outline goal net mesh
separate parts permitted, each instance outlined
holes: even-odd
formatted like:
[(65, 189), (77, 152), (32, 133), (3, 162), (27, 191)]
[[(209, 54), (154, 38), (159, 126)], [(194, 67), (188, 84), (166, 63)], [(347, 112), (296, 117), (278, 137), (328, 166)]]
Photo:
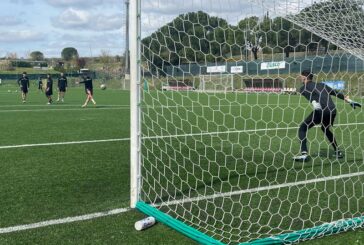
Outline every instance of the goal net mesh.
[[(141, 111), (141, 190), (140, 200), (193, 228), (223, 243), (236, 244), (260, 239), (273, 238), (285, 242), (289, 234), (297, 234), (296, 241), (338, 231), (324, 226), (339, 221), (347, 224), (364, 215), (364, 196), (364, 114), (361, 109), (354, 110), (342, 100), (332, 97), (337, 107), (337, 116), (332, 130), (344, 155), (342, 159), (332, 158), (333, 152), (320, 127), (311, 128), (307, 136), (311, 161), (302, 163), (293, 162), (292, 157), (299, 153), (298, 127), (313, 110), (309, 102), (302, 96), (292, 93), (273, 93), (266, 91), (243, 93), (246, 81), (265, 80), (282, 81), (286, 91), (297, 91), (302, 85), (298, 77), (302, 70), (309, 69), (314, 73), (315, 82), (344, 85), (339, 89), (356, 101), (363, 102), (364, 56), (363, 50), (364, 26), (363, 1), (355, 0), (253, 0), (249, 1), (227, 0), (188, 0), (184, 1), (160, 0), (142, 0), (141, 5), (141, 51), (140, 64), (142, 72)], [(160, 88), (167, 81), (188, 81), (196, 90), (184, 90), (164, 91)], [(220, 73), (211, 75), (207, 70), (225, 66), (224, 74)], [(302, 231), (318, 228), (315, 235), (308, 235)]]
[(199, 76), (200, 80), (198, 81), (200, 81), (198, 89), (201, 91), (210, 92), (231, 92), (235, 90), (235, 88), (233, 74), (225, 75), (219, 74), (221, 75), (215, 75), (209, 74), (207, 75), (201, 75)]

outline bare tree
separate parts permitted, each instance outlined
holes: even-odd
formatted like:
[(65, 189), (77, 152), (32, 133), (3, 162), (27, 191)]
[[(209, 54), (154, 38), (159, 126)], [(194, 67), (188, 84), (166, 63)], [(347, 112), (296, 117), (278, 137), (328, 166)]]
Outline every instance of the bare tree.
[(12, 70), (14, 69), (12, 65), (12, 62), (9, 60), (1, 60), (0, 63), (0, 70), (4, 71), (8, 70)]
[(112, 63), (112, 58), (109, 51), (105, 50), (101, 50), (100, 58), (100, 62), (102, 63), (104, 67), (106, 67)]
[(18, 56), (16, 52), (8, 52), (6, 55), (6, 59), (8, 59), (13, 60), (18, 58)]

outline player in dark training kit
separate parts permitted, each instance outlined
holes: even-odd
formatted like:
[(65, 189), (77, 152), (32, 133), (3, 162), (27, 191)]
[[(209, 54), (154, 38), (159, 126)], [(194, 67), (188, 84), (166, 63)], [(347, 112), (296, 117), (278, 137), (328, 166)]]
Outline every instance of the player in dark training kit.
[(83, 77), (83, 81), (79, 82), (85, 84), (86, 99), (85, 103), (81, 106), (84, 107), (86, 107), (89, 101), (91, 100), (94, 105), (96, 105), (96, 103), (94, 99), (93, 98), (93, 87), (92, 80), (89, 75), (86, 75)]
[(43, 84), (42, 79), (40, 76), (38, 79), (38, 91), (43, 92)]
[(26, 101), (27, 94), (29, 90), (29, 77), (28, 79), (27, 74), (28, 73), (24, 72), (22, 73), (22, 77), (18, 79), (18, 84), (20, 87), (20, 89), (22, 93), (22, 102), (25, 103)]
[(49, 106), (52, 102), (53, 86), (53, 81), (50, 75), (51, 74), (47, 74), (47, 80), (45, 94), (48, 99), (48, 103), (47, 103)]
[(335, 105), (330, 96), (335, 96), (349, 103), (354, 108), (362, 106), (358, 103), (353, 101), (348, 97), (339, 92), (337, 92), (323, 83), (319, 83), (313, 82), (313, 74), (307, 70), (301, 72), (301, 78), (303, 85), (298, 92), (307, 99), (313, 106), (314, 111), (308, 116), (300, 126), (298, 132), (298, 137), (300, 141), (301, 155), (295, 156), (293, 159), (297, 161), (305, 161), (309, 159), (308, 155), (307, 140), (307, 133), (309, 129), (316, 125), (321, 124), (321, 129), (324, 133), (329, 141), (335, 152), (334, 157), (338, 158), (342, 158), (343, 156), (342, 152), (338, 149), (338, 145), (333, 134), (330, 130), (330, 127), (333, 126), (337, 111)]
[(67, 79), (64, 75), (64, 73), (61, 73), (61, 75), (59, 79), (58, 80), (58, 95), (57, 102), (61, 101), (60, 100), (60, 98), (63, 103), (64, 101), (64, 99), (65, 93), (67, 89)]

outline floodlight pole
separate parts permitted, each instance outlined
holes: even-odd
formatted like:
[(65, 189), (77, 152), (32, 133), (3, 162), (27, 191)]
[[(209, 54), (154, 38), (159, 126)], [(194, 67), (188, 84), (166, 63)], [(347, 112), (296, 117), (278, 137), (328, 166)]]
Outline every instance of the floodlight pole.
[(140, 107), (140, 78), (141, 74), (140, 65), (140, 8), (141, 0), (132, 0), (130, 3), (129, 26), (130, 36), (129, 34), (130, 54), (130, 125), (130, 182), (130, 207), (135, 208), (136, 204), (140, 197), (141, 181), (141, 124), (140, 120), (141, 116)]

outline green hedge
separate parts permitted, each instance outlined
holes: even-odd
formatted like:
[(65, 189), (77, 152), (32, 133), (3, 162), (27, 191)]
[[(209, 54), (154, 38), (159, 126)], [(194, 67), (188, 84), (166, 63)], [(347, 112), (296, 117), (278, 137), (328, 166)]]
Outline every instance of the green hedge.
[(36, 66), (44, 67), (48, 67), (48, 64), (45, 62), (36, 62), (20, 61), (11, 61), (11, 65), (14, 67), (26, 68), (30, 68)]

